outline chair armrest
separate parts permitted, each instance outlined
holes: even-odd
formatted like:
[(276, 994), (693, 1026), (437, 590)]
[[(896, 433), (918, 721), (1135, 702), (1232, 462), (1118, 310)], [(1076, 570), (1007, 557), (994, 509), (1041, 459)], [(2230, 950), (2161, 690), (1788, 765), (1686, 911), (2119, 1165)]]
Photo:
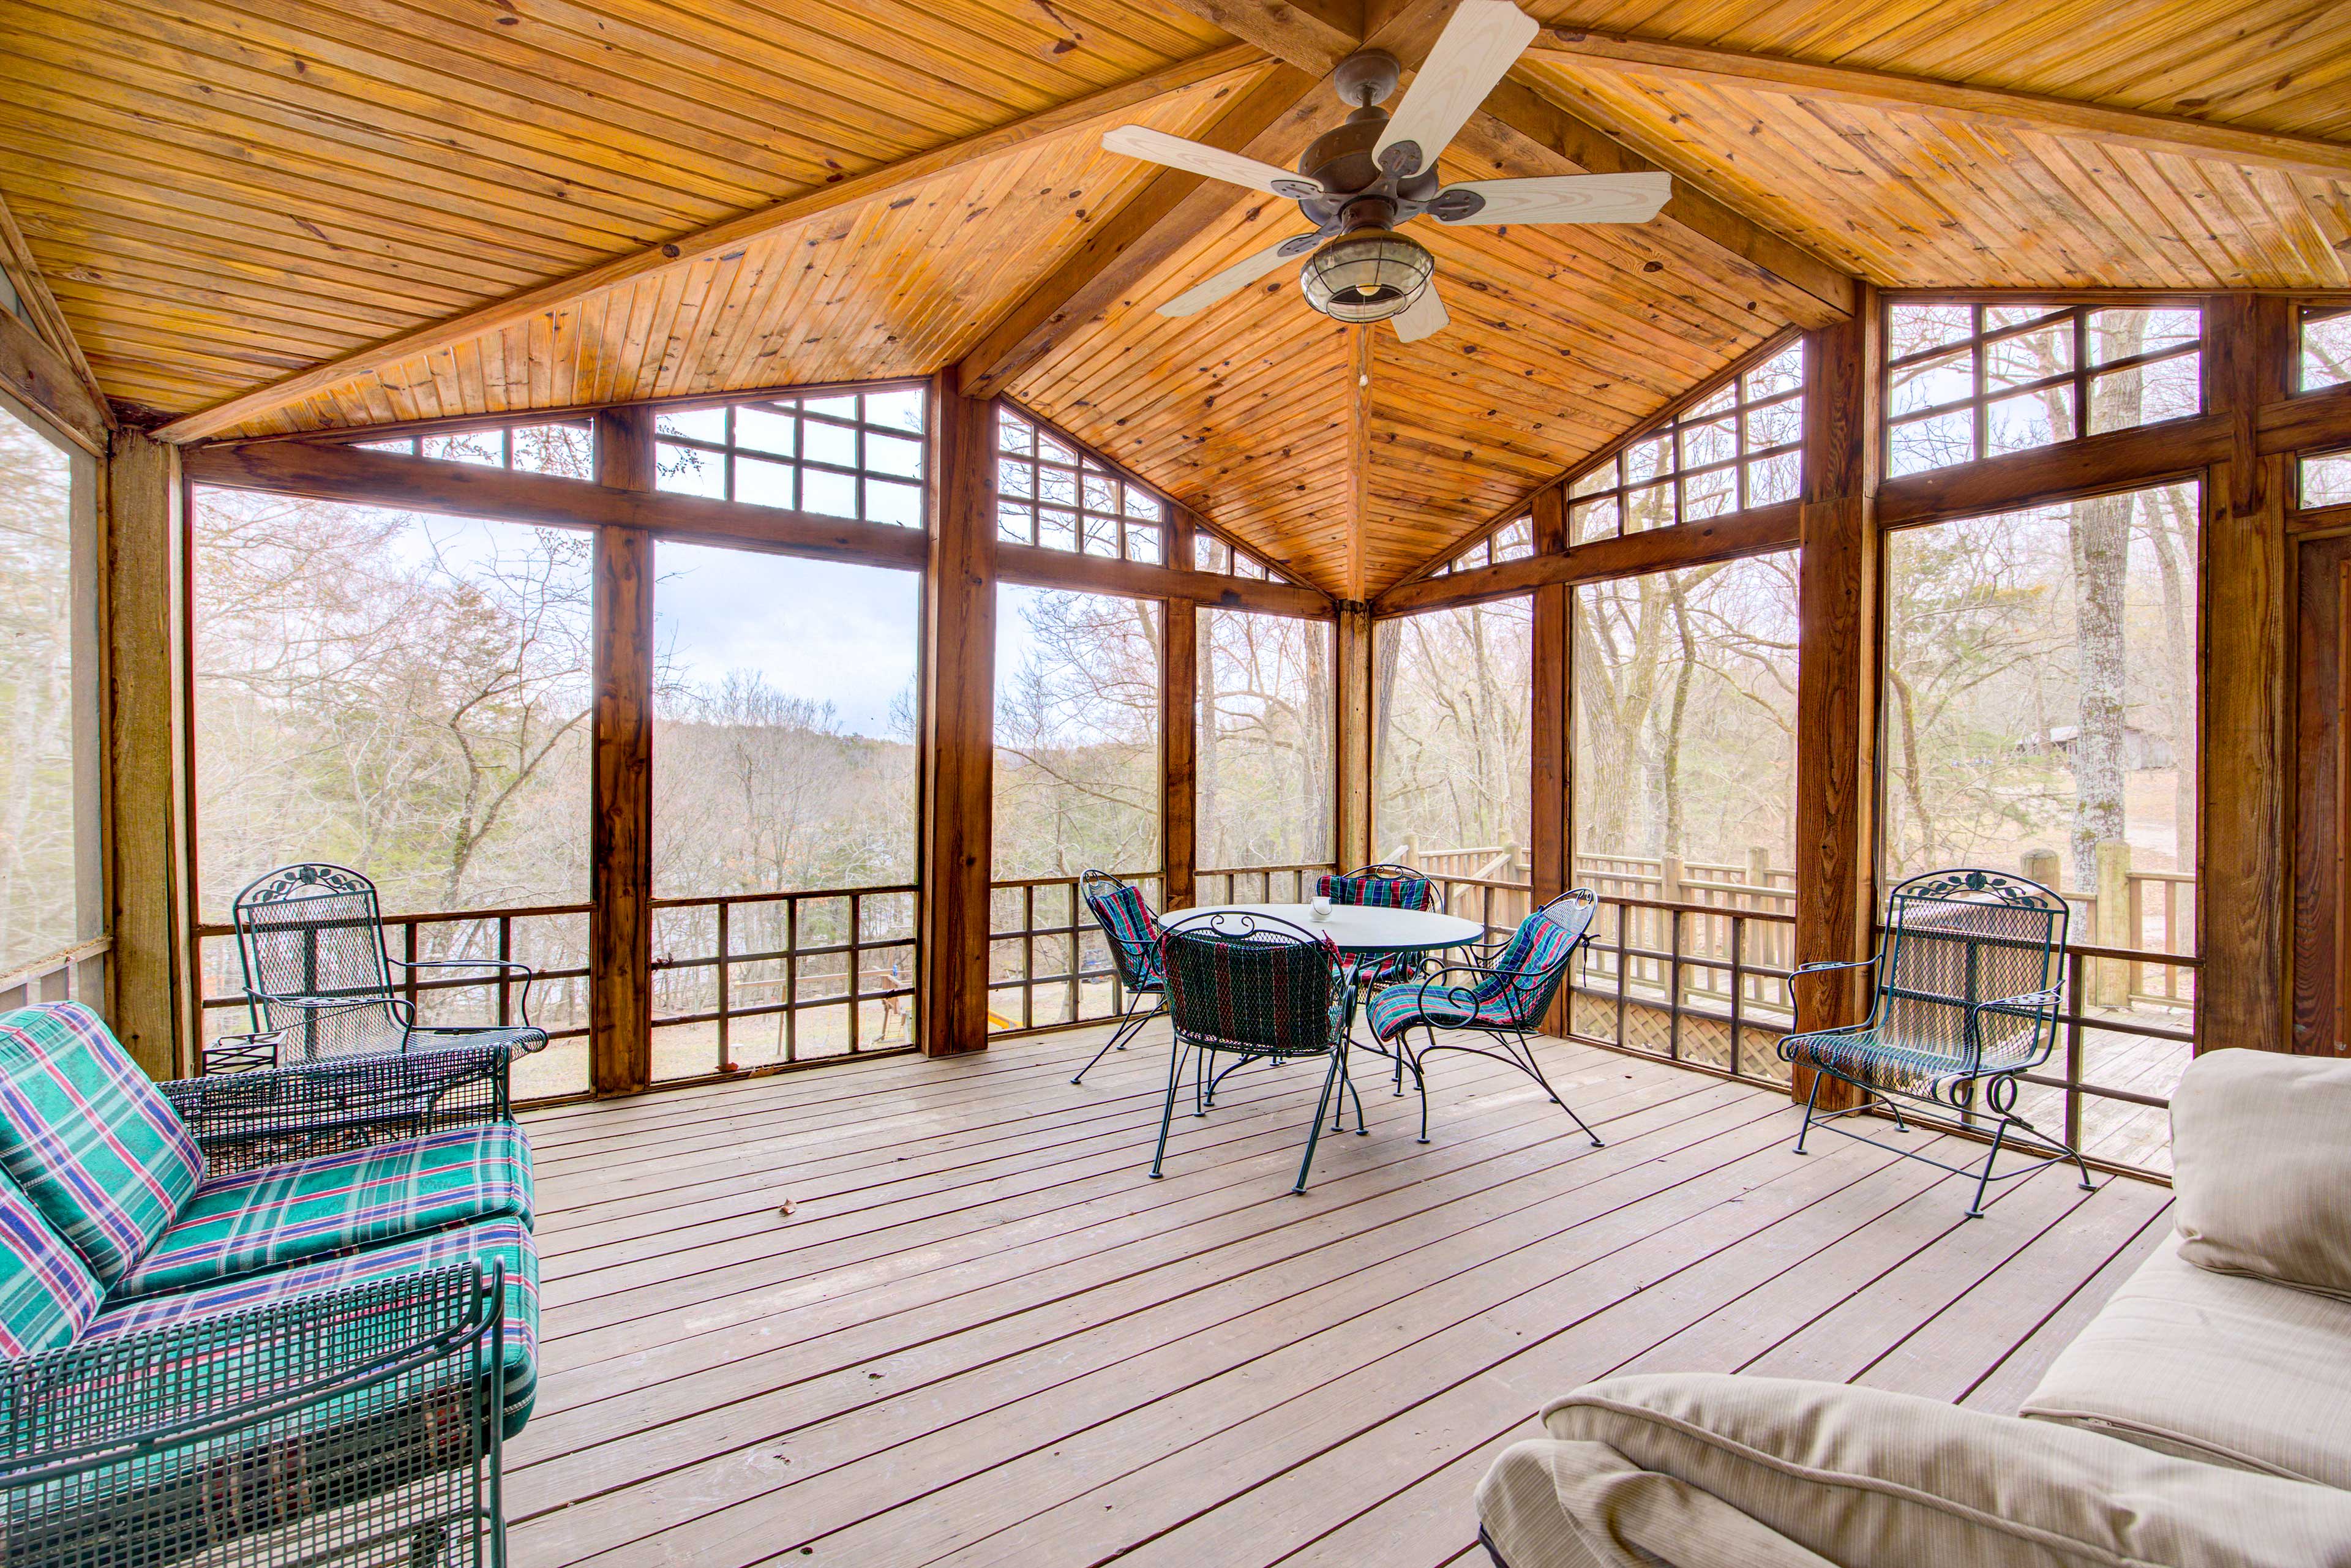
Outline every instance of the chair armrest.
[(2037, 1016), (2043, 1008), (2054, 1008), (2062, 998), (2062, 991), (2056, 988), (2044, 990), (1970, 1003), (1966, 1010), (1971, 1015), (1990, 1011), (2026, 1017)]
[(497, 1439), (504, 1321), (503, 1268), (465, 1263), (280, 1301), (234, 1315), (162, 1323), (147, 1331), (78, 1343), (0, 1366), (0, 1500), (10, 1521), (9, 1554), (27, 1562), (74, 1560), (98, 1538), (127, 1562), (168, 1562), (253, 1531), (277, 1531), (452, 1469), (479, 1463)]
[(1865, 959), (1845, 961), (1817, 961), (1799, 965), (1790, 973), (1797, 975), (1860, 967), (1873, 967), (1880, 961), (1877, 954)]
[(323, 1151), (413, 1136), (442, 1127), (484, 1124), (508, 1119), (508, 1047), (495, 1042), (417, 1052), (386, 1052), (331, 1057), (275, 1068), (170, 1082), (159, 1085), (215, 1170), (236, 1170)]
[(408, 961), (397, 958), (387, 958), (390, 964), (405, 970), (437, 969), (495, 969), (509, 973), (518, 973), (523, 983), (519, 1005), (522, 1022), (528, 1027), (529, 993), (536, 977), (534, 967), (518, 960), (489, 958), (425, 960)]

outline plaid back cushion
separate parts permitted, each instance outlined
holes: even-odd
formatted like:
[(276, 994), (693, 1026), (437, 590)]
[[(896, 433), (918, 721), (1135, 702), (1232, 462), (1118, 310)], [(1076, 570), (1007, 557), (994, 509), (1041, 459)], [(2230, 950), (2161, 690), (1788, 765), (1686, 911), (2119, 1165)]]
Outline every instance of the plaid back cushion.
[(1488, 977), (1478, 989), (1480, 1002), (1499, 1007), (1515, 1021), (1531, 1021), (1535, 1004), (1542, 996), (1551, 972), (1569, 956), (1581, 935), (1581, 929), (1573, 929), (1547, 911), (1539, 910), (1523, 921), (1490, 967), (1498, 970), (1520, 972), (1517, 979)]
[(1317, 881), (1317, 894), (1329, 897), (1334, 904), (1426, 911), (1435, 908), (1437, 892), (1433, 883), (1424, 878), (1359, 873), (1338, 874), (1323, 873)]
[(1089, 907), (1113, 942), (1122, 979), (1131, 987), (1139, 981), (1159, 983), (1163, 977), (1160, 950), (1160, 925), (1134, 887), (1123, 884), (1108, 884), (1086, 896)]
[(78, 1337), (97, 1314), (101, 1291), (94, 1276), (16, 1185), (0, 1176), (0, 1354), (16, 1358), (64, 1344)]
[(41, 1004), (0, 1017), (0, 1166), (106, 1287), (129, 1270), (174, 1218), (204, 1176), (204, 1156), (172, 1108), (94, 1014), (76, 1002)]

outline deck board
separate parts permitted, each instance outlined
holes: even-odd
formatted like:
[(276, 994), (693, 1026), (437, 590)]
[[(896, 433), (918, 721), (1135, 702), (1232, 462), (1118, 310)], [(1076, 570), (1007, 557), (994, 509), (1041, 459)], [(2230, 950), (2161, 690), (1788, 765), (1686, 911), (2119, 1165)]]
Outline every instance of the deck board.
[(1345, 1564), (1430, 1568), (1469, 1559), (1471, 1489), (1498, 1448), (1531, 1433), (1543, 1399), (1610, 1372), (1681, 1367), (1839, 1376), (1997, 1407), (2012, 1402), (2167, 1225), (2167, 1190), (2124, 1181), (2088, 1196), (2054, 1170), (2005, 1186), (1987, 1218), (1967, 1223), (1958, 1180), (1846, 1139), (1792, 1153), (1792, 1113), (1779, 1095), (1616, 1053), (1546, 1040), (1545, 1069), (1608, 1142), (1594, 1150), (1527, 1079), (1474, 1057), (1440, 1059), (1429, 1145), (1416, 1143), (1418, 1104), (1364, 1075), (1370, 1134), (1325, 1134), (1308, 1196), (1288, 1196), (1315, 1088), (1301, 1069), (1238, 1075), (1206, 1120), (1177, 1113), (1165, 1180), (1146, 1177), (1167, 1059), (1160, 1033), (1069, 1083), (1101, 1036), (1089, 1030), (1001, 1044), (978, 1059), (897, 1059), (531, 1113), (548, 1286), (538, 1412), (508, 1450), (507, 1507), (517, 1568), (687, 1562), (1032, 1565)]

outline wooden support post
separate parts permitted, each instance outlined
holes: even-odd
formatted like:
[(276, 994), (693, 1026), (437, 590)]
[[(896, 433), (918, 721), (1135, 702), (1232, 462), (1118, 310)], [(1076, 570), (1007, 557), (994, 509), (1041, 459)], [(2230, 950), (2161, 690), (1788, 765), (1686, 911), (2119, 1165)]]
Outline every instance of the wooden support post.
[[(1549, 583), (1533, 590), (1531, 641), (1530, 905), (1537, 908), (1573, 886), (1574, 824), (1572, 778), (1572, 620), (1574, 589), (1565, 583)], [(1563, 555), (1566, 548), (1565, 501), (1562, 486), (1552, 486), (1537, 494), (1532, 502), (1532, 549), (1537, 555)], [(1542, 1023), (1544, 1032), (1562, 1037), (1571, 1031), (1571, 988), (1563, 985)]]
[(1375, 858), (1372, 839), (1372, 761), (1375, 719), (1373, 686), (1374, 631), (1369, 606), (1344, 601), (1338, 607), (1333, 634), (1335, 665), (1334, 783), (1336, 790), (1333, 857), (1343, 870), (1367, 864)]
[(2284, 525), (2292, 482), (2292, 455), (2260, 454), (2256, 422), (2260, 407), (2287, 395), (2294, 328), (2292, 304), (2283, 299), (2234, 294), (2211, 300), (2205, 318), (2206, 406), (2231, 420), (2231, 456), (2208, 471), (2204, 497), (2203, 670), (2200, 724), (2199, 944), (2204, 961), (2197, 988), (2199, 1049), (2239, 1046), (2288, 1050), (2287, 999), (2292, 994), (2287, 836), (2293, 810), (2289, 736), (2287, 584)]
[(104, 557), (107, 897), (112, 939), (110, 1021), (119, 1039), (145, 1071), (158, 1079), (183, 1076), (193, 1069), (196, 1013), (185, 738), (184, 542), (178, 451), (135, 432), (117, 433), (107, 468)]
[(933, 380), (931, 402), (934, 502), (926, 599), (922, 858), (921, 1040), (926, 1055), (950, 1055), (986, 1049), (987, 1033), (997, 582), (992, 489), (995, 404), (963, 395), (951, 371)]
[[(646, 530), (606, 525), (596, 529), (594, 555), (594, 640), (591, 757), (590, 967), (591, 1087), (600, 1095), (636, 1092), (651, 1082), (651, 981), (652, 746), (653, 685), (653, 538)], [(619, 488), (650, 491), (655, 487), (655, 454), (650, 410), (621, 409), (600, 413), (595, 423), (598, 482)]]
[(1201, 609), (1189, 600), (1163, 600), (1164, 656), (1161, 685), (1163, 885), (1164, 907), (1173, 909), (1191, 907), (1196, 901), (1197, 826), (1197, 761), (1201, 717), (1198, 707)]
[[(1851, 319), (1808, 333), (1805, 450), (1799, 596), (1800, 631), (1795, 924), (1792, 956), (1798, 963), (1856, 959), (1867, 956), (1875, 941), (1874, 815), (1875, 724), (1878, 695), (1878, 573), (1882, 549), (1874, 515), (1878, 464), (1879, 308), (1873, 290), (1859, 284)], [(1847, 970), (1795, 983), (1793, 998), (1802, 1028), (1819, 1029), (1859, 1020), (1865, 1011), (1865, 970)], [(1840, 1084), (1823, 1085), (1820, 1103), (1834, 1110), (1852, 1103)], [(1799, 1100), (1812, 1092), (1812, 1074), (1799, 1067), (1791, 1088)]]

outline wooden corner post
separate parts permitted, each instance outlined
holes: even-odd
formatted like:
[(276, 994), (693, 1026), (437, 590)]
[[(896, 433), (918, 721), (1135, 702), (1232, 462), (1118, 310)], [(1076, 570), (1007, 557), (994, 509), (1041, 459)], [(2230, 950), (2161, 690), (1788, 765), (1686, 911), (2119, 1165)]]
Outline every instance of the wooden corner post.
[(1335, 799), (1333, 856), (1342, 870), (1369, 863), (1375, 858), (1372, 847), (1372, 767), (1375, 703), (1373, 691), (1374, 626), (1368, 604), (1343, 601), (1337, 608), (1333, 639), (1335, 713), (1333, 739), (1337, 764), (1333, 770)]
[[(1874, 945), (1876, 725), (1879, 693), (1877, 617), (1882, 547), (1874, 513), (1879, 466), (1880, 308), (1873, 289), (1856, 284), (1855, 309), (1848, 320), (1808, 332), (1799, 632), (1796, 893), (1793, 956), (1796, 963), (1865, 958)], [(1794, 983), (1794, 1002), (1802, 1027), (1814, 1030), (1859, 1020), (1867, 1009), (1865, 972), (1856, 969)], [(1853, 1103), (1838, 1084), (1822, 1090), (1822, 1107), (1839, 1110)], [(1791, 1088), (1798, 1100), (1812, 1092), (1812, 1073), (1799, 1066)]]
[(2291, 1049), (2286, 1015), (2293, 990), (2288, 835), (2294, 809), (2287, 692), (2289, 643), (2285, 513), (2292, 495), (2293, 455), (2260, 453), (2257, 423), (2260, 409), (2287, 397), (2296, 322), (2290, 300), (2240, 294), (2210, 300), (2204, 331), (2207, 408), (2231, 422), (2231, 456), (2210, 469), (2206, 478), (2200, 713), (2199, 946), (2204, 960), (2197, 986), (2199, 1048)]
[[(594, 642), (591, 749), (590, 967), (590, 1051), (591, 1088), (600, 1094), (635, 1092), (651, 1082), (651, 982), (652, 750), (653, 689), (653, 538), (647, 530), (607, 525), (597, 528), (594, 545)], [(595, 416), (597, 480), (609, 487), (647, 491), (655, 489), (655, 453), (651, 410), (611, 409)]]
[(184, 549), (181, 470), (177, 450), (127, 429), (114, 434), (105, 484), (104, 578), (105, 852), (112, 1028), (135, 1061), (158, 1080), (194, 1071), (195, 998), (186, 759)]
[[(1556, 581), (1537, 587), (1531, 594), (1530, 870), (1531, 906), (1537, 908), (1567, 890), (1573, 883), (1572, 756), (1572, 627), (1574, 588)], [(1532, 547), (1537, 555), (1562, 555), (1566, 549), (1564, 486), (1553, 485), (1538, 493), (1532, 500)], [(1543, 1031), (1562, 1037), (1571, 1032), (1572, 988), (1562, 987), (1543, 1021)]]
[(952, 370), (932, 382), (934, 504), (925, 596), (920, 1038), (925, 1053), (937, 1057), (984, 1050), (988, 1039), (987, 999), (992, 820), (997, 563), (991, 501), (995, 403), (963, 394)]
[(1161, 601), (1164, 624), (1161, 698), (1164, 908), (1189, 908), (1196, 903), (1198, 748), (1201, 742), (1201, 715), (1198, 708), (1201, 608), (1191, 600), (1171, 599)]

